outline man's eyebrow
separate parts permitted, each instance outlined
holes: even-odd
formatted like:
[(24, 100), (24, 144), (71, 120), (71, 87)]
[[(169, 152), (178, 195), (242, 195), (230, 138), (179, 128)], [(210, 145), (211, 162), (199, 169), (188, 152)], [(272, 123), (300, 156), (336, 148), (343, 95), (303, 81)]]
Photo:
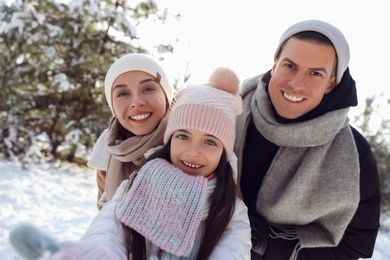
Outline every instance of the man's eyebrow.
[[(312, 71), (320, 71), (326, 73), (324, 74), (328, 74), (328, 70), (327, 72), (326, 68), (322, 67), (311, 67), (313, 68), (308, 68)], [(286, 61), (294, 65), (294, 66), (298, 66), (294, 61), (287, 57), (285, 57), (281, 60)]]
[(297, 65), (294, 61), (287, 57), (283, 57), (282, 61), (286, 61), (294, 65)]
[(314, 68), (310, 68), (310, 70), (315, 71), (320, 71), (326, 73), (324, 74), (329, 74), (327, 70), (325, 69), (327, 68), (321, 67), (312, 67)]

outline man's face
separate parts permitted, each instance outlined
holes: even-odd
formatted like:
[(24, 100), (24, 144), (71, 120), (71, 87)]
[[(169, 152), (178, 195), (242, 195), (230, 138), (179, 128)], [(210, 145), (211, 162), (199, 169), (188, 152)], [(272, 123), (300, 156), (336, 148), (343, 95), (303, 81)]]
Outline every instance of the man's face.
[(336, 55), (334, 48), (332, 46), (320, 45), (315, 43), (294, 38), (289, 38), (285, 44), (280, 54), (279, 58), (276, 59), (272, 69), (272, 76), (269, 85), (269, 93), (273, 104), (278, 114), (282, 117), (288, 119), (295, 119), (307, 113), (317, 107), (325, 94), (329, 93), (336, 86), (336, 77), (335, 73)]

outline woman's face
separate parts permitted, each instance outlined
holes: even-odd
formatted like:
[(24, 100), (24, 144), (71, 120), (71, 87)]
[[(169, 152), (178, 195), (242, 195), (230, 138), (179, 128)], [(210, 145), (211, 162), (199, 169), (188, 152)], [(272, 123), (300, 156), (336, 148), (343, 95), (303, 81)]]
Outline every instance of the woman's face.
[(220, 161), (224, 148), (222, 142), (214, 136), (202, 131), (190, 129), (174, 131), (171, 141), (170, 154), (172, 164), (174, 165), (186, 173), (190, 175), (207, 177), (215, 171)]
[(115, 116), (123, 127), (135, 135), (146, 135), (153, 131), (159, 124), (166, 112), (168, 105), (165, 94), (161, 86), (154, 77), (147, 73), (142, 71), (130, 71), (122, 74), (118, 77), (115, 80), (112, 87), (112, 104)]

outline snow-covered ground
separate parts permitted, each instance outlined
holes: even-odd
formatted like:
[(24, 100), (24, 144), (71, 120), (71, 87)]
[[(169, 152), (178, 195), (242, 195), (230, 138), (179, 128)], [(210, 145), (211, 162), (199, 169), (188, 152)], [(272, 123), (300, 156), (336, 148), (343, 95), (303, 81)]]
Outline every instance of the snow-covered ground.
[(97, 214), (96, 201), (97, 192), (95, 172), (87, 168), (81, 168), (71, 164), (62, 164), (60, 168), (52, 164), (44, 165), (30, 165), (29, 169), (23, 170), (14, 163), (6, 160), (0, 159), (0, 260), (14, 260), (18, 259), (8, 243), (9, 232), (16, 225), (23, 223), (28, 223), (33, 224), (49, 234), (61, 240), (77, 240), (84, 232), (93, 218)]
[[(60, 167), (52, 164), (44, 165), (32, 165), (26, 170), (21, 169), (17, 164), (4, 159), (0, 159), (0, 260), (15, 260), (19, 259), (15, 254), (8, 243), (9, 231), (15, 226), (22, 223), (28, 223), (33, 224), (59, 240), (77, 240), (84, 232), (93, 218), (97, 214), (96, 201), (97, 190), (95, 176), (95, 172), (87, 168), (81, 168), (71, 164), (63, 163)], [(382, 228), (378, 235), (374, 254), (371, 259), (380, 260), (390, 259), (390, 218), (386, 218), (382, 223)]]

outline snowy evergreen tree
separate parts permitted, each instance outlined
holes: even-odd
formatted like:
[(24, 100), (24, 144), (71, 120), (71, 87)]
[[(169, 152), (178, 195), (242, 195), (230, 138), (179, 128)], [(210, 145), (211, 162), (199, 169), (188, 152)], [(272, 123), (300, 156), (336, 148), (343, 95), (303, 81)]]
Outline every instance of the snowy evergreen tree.
[[(376, 100), (381, 97), (370, 96), (365, 99), (365, 108), (362, 114), (355, 118), (355, 125), (360, 128), (363, 134), (367, 139), (371, 146), (376, 159), (380, 178), (381, 196), (381, 206), (382, 212), (390, 213), (390, 137), (390, 119), (384, 115), (379, 113), (379, 102)], [(387, 100), (387, 105), (390, 105), (390, 99)]]
[[(23, 0), (10, 5), (0, 4), (0, 146), (0, 152), (6, 156), (24, 161), (57, 159), (73, 161), (85, 158), (103, 129), (107, 127), (111, 113), (106, 103), (103, 87), (105, 73), (114, 60), (126, 53), (139, 52), (147, 52), (139, 43), (136, 32), (137, 25), (148, 19), (164, 22), (168, 12), (160, 12), (154, 1), (118, 1), (97, 0), (45, 1)], [(171, 51), (173, 46), (163, 46), (156, 42), (162, 52)]]

